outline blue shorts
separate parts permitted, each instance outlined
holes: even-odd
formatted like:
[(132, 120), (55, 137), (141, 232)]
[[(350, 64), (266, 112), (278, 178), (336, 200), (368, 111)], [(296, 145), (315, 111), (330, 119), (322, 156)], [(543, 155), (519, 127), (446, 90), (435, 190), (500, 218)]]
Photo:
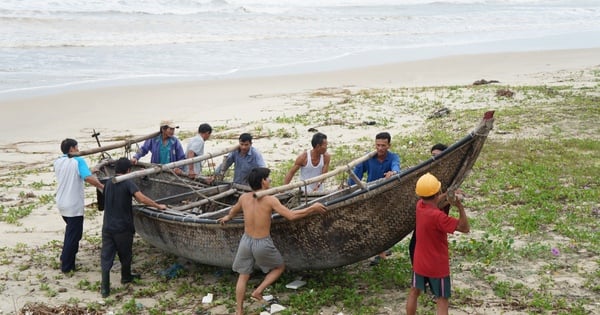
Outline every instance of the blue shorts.
[(450, 276), (442, 278), (433, 278), (422, 276), (414, 272), (413, 271), (412, 286), (424, 292), (427, 292), (426, 288), (428, 283), (430, 289), (434, 296), (439, 297), (446, 298), (450, 298), (451, 294), (451, 285)]

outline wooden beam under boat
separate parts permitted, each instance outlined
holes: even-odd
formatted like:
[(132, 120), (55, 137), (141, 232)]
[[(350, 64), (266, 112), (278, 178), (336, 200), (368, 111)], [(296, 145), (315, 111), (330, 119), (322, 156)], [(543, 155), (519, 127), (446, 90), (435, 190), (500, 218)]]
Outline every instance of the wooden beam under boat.
[(76, 153), (69, 154), (69, 157), (76, 156), (83, 156), (97, 153), (106, 151), (123, 147), (131, 145), (131, 144), (140, 142), (157, 136), (161, 133), (159, 131), (143, 136), (122, 141), (113, 144), (92, 149), (80, 151)]
[(144, 169), (117, 176), (112, 179), (113, 183), (118, 183), (123, 181), (129, 179), (145, 176), (151, 174), (158, 173), (182, 166), (194, 163), (203, 161), (217, 156), (223, 155), (236, 150), (239, 149), (239, 144), (238, 144), (231, 147), (223, 149), (214, 153), (209, 153), (199, 156), (192, 158), (177, 161), (165, 164), (152, 164), (155, 166), (148, 168)]
[(262, 190), (254, 193), (254, 198), (260, 198), (264, 196), (278, 193), (290, 190), (299, 187), (306, 186), (313, 183), (321, 181), (334, 176), (340, 173), (345, 171), (352, 172), (354, 167), (355, 166), (371, 158), (376, 155), (377, 151), (373, 151), (365, 155), (356, 159), (345, 165), (340, 166), (330, 172), (308, 179), (292, 183), (285, 185), (272, 188), (266, 190)]

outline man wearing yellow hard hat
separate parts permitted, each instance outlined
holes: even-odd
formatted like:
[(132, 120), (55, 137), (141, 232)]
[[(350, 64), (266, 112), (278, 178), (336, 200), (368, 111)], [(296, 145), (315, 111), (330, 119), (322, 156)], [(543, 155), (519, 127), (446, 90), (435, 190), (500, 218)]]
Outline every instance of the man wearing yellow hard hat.
[(416, 184), (415, 192), (420, 198), (416, 206), (416, 232), (419, 238), (415, 248), (412, 283), (406, 306), (407, 315), (416, 314), (418, 298), (422, 291), (426, 291), (427, 284), (436, 298), (437, 314), (448, 314), (449, 301), (451, 289), (448, 244), (447, 234), (457, 232), (468, 233), (470, 229), (468, 219), (461, 201), (457, 197), (449, 201), (459, 209), (459, 219), (449, 216), (437, 207), (441, 195), (441, 183), (434, 175), (427, 173), (420, 177)]

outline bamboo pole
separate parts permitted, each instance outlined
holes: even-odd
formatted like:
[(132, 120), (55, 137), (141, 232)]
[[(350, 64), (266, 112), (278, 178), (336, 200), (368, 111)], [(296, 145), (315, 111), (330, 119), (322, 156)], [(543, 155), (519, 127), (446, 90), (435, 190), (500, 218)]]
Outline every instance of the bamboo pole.
[(361, 157), (356, 159), (345, 165), (339, 166), (334, 170), (309, 179), (304, 180), (273, 188), (256, 192), (254, 194), (254, 198), (260, 198), (264, 196), (278, 193), (290, 190), (299, 187), (305, 186), (315, 182), (318, 182), (323, 180), (334, 176), (342, 172), (347, 171), (352, 172), (353, 167), (371, 158), (376, 155), (376, 151), (373, 151)]
[(230, 196), (238, 192), (234, 189), (230, 189), (226, 191), (212, 196), (207, 197), (198, 201), (194, 202), (181, 206), (172, 208), (173, 210), (180, 211), (186, 210), (192, 208), (203, 205), (207, 203), (212, 202), (225, 197)]
[(160, 165), (161, 164), (151, 164), (155, 166), (148, 168), (142, 170), (131, 172), (127, 174), (120, 175), (113, 178), (113, 183), (118, 183), (128, 179), (140, 177), (164, 171), (182, 166), (202, 161), (218, 156), (223, 155), (238, 149), (239, 148), (239, 144), (213, 153), (204, 154), (204, 155), (169, 163)]
[(123, 147), (152, 138), (157, 136), (161, 133), (158, 131), (148, 135), (126, 140), (113, 144), (96, 148), (91, 149), (82, 151), (75, 153), (69, 154), (69, 157), (76, 156), (83, 156), (93, 154)]

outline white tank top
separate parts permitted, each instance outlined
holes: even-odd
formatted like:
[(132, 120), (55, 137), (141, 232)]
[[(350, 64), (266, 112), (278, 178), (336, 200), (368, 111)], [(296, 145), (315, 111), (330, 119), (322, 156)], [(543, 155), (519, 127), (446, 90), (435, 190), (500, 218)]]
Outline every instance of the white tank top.
[[(311, 152), (313, 150), (307, 150), (306, 154), (307, 154), (307, 165), (300, 168), (300, 178), (303, 180), (312, 178), (321, 175), (322, 170), (324, 165), (324, 159), (323, 155), (320, 155), (319, 163), (316, 165), (312, 165)], [(319, 183), (313, 183), (306, 187), (308, 192), (320, 191), (319, 192), (323, 191), (323, 183), (316, 191), (315, 188)]]

